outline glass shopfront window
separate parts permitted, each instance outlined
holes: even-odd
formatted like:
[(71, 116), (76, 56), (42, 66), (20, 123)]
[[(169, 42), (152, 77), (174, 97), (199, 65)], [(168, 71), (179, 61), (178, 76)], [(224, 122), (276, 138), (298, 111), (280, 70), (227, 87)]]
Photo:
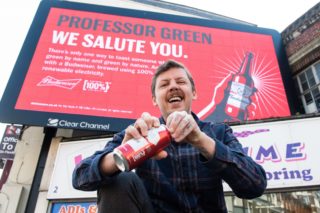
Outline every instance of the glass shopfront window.
[(226, 200), (228, 212), (237, 213), (320, 213), (320, 207), (319, 203), (320, 197), (320, 191), (318, 190), (316, 191), (301, 191), (291, 192), (273, 193), (269, 193), (265, 194), (258, 198), (250, 200), (246, 200), (238, 198), (234, 196), (227, 196)]

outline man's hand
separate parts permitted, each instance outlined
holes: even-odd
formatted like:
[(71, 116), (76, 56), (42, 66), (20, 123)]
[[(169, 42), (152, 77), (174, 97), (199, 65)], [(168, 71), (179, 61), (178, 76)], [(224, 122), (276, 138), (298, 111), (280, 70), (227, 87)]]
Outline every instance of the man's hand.
[(184, 111), (177, 111), (170, 114), (167, 119), (167, 126), (170, 132), (173, 139), (177, 142), (179, 142), (185, 139), (186, 139), (186, 141), (192, 144), (198, 141), (202, 133), (196, 122), (192, 116), (192, 115)]
[(160, 122), (159, 119), (153, 116), (146, 112), (142, 113), (141, 117), (137, 119), (134, 125), (129, 125), (125, 131), (125, 136), (122, 142), (123, 143), (124, 143), (133, 138), (138, 139), (142, 137), (146, 137), (148, 133), (148, 130), (152, 128), (153, 127), (158, 127), (160, 126)]
[[(122, 142), (122, 144), (133, 138), (138, 139), (142, 137), (146, 137), (148, 134), (148, 130), (154, 127), (156, 128), (160, 126), (160, 122), (158, 118), (150, 115), (149, 113), (145, 112), (143, 113), (142, 113), (141, 117), (137, 119), (134, 125), (130, 125), (125, 131), (125, 136)], [(167, 152), (162, 150), (161, 150), (152, 158), (159, 160), (163, 158), (167, 157)]]
[[(147, 136), (147, 133), (150, 128), (155, 127), (159, 127), (160, 125), (159, 119), (145, 112), (146, 113), (142, 113), (141, 117), (137, 119), (134, 125), (130, 125), (125, 131), (125, 135), (122, 144), (133, 138), (138, 139)], [(114, 174), (115, 172), (119, 170), (115, 163), (112, 153), (109, 153), (102, 158), (100, 165), (100, 170), (102, 174), (109, 175)], [(165, 151), (161, 151), (154, 157), (157, 159), (162, 159), (162, 158), (167, 156), (167, 154)]]
[(195, 147), (199, 149), (203, 156), (204, 156), (209, 160), (214, 156), (215, 150), (215, 141), (204, 133), (200, 129), (197, 123), (194, 119), (192, 115), (184, 111), (177, 111), (170, 114), (167, 119), (166, 125), (170, 132), (172, 137), (176, 142), (180, 142), (184, 140), (189, 143)]

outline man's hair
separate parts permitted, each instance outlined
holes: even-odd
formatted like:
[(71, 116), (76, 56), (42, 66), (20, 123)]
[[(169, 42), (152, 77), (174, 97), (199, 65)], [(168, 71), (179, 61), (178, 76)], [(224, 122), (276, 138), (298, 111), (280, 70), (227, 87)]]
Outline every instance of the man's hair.
[(172, 68), (180, 68), (184, 70), (187, 75), (187, 76), (191, 83), (192, 89), (192, 91), (195, 91), (195, 84), (191, 74), (187, 68), (182, 64), (173, 60), (168, 60), (165, 62), (157, 68), (154, 75), (152, 79), (151, 89), (152, 93), (152, 97), (153, 95), (155, 98), (155, 93), (156, 81), (159, 75), (167, 71)]

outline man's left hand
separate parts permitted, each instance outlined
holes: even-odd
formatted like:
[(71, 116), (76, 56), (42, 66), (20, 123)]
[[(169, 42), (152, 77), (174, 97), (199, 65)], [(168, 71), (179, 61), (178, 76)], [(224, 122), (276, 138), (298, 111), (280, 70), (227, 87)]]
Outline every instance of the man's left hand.
[(170, 132), (173, 139), (177, 142), (183, 141), (184, 139), (191, 144), (198, 141), (202, 132), (201, 131), (197, 124), (192, 115), (184, 111), (175, 111), (168, 116), (166, 124)]

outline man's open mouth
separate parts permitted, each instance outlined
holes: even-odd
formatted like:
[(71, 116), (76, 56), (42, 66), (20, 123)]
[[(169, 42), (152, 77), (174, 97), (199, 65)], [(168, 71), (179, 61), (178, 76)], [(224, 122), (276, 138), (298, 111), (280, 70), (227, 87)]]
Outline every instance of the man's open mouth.
[(168, 102), (171, 103), (178, 102), (182, 101), (182, 97), (178, 96), (174, 96), (170, 98), (169, 98)]

